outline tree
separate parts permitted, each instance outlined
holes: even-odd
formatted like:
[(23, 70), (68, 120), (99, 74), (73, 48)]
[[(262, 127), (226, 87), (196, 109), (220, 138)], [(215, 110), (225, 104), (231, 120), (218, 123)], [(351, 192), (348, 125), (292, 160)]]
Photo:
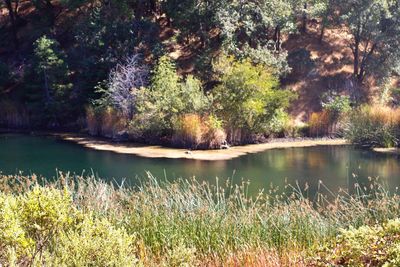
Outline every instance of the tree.
[(287, 74), (289, 70), (286, 60), (287, 54), (281, 47), (281, 34), (293, 32), (296, 28), (295, 19), (293, 15), (293, 10), (291, 2), (287, 1), (270, 1), (266, 0), (246, 1), (235, 0), (228, 2), (220, 7), (217, 13), (217, 20), (221, 29), (224, 46), (228, 53), (232, 53), (239, 58), (251, 58), (255, 61), (271, 67), (280, 74)]
[(218, 0), (169, 0), (163, 2), (163, 8), (167, 16), (172, 22), (172, 24), (180, 30), (182, 34), (189, 38), (195, 36), (199, 38), (202, 45), (204, 47), (208, 39), (208, 33), (215, 25), (215, 11), (220, 4)]
[[(83, 99), (95, 98), (96, 96), (93, 89), (98, 83), (107, 80), (111, 69), (115, 68), (116, 65), (134, 52), (141, 52), (134, 49), (144, 38), (139, 38), (139, 34), (136, 30), (131, 12), (126, 11), (124, 8), (113, 1), (109, 6), (104, 4), (93, 7), (83, 19), (76, 26), (73, 30), (74, 38), (74, 45), (69, 51), (69, 64), (75, 70), (76, 86), (79, 90), (80, 98)], [(147, 28), (148, 32), (152, 33), (154, 32)]]
[(12, 36), (15, 48), (16, 49), (20, 48), (19, 47), (18, 32), (18, 18), (19, 18), (18, 14), (19, 4), (19, 0), (3, 0), (6, 7), (7, 8), (11, 24), (12, 32)]
[(139, 90), (137, 97), (137, 111), (138, 115), (136, 119), (136, 127), (141, 128), (155, 136), (166, 136), (171, 135), (178, 117), (183, 114), (192, 113), (198, 114), (204, 112), (209, 106), (209, 101), (203, 92), (200, 81), (189, 75), (185, 81), (177, 74), (175, 66), (168, 56), (162, 56), (155, 67), (151, 81), (151, 86), (147, 89)]
[(149, 71), (146, 65), (140, 63), (140, 59), (138, 55), (134, 55), (127, 58), (124, 63), (117, 65), (110, 73), (108, 83), (108, 87), (107, 96), (109, 97), (112, 104), (114, 106), (125, 116), (131, 120), (135, 110), (135, 103), (137, 92), (137, 90), (141, 89), (148, 85)]
[(349, 45), (353, 54), (353, 77), (358, 84), (362, 83), (368, 74), (378, 74), (384, 76), (392, 71), (394, 66), (398, 66), (400, 59), (400, 53), (398, 48), (400, 44), (400, 3), (396, 0), (353, 0), (347, 1), (342, 0), (341, 4), (343, 13), (341, 17), (342, 21), (348, 26), (349, 32), (353, 37)]
[(214, 102), (217, 116), (223, 120), (231, 142), (236, 142), (248, 137), (249, 134), (265, 133), (268, 128), (268, 123), (284, 108), (288, 107), (290, 100), (294, 97), (291, 92), (279, 89), (279, 83), (277, 78), (272, 74), (273, 72), (267, 69), (263, 65), (259, 64), (254, 65), (250, 60), (235, 61), (233, 57), (222, 57), (215, 66), (217, 72), (221, 73), (220, 84), (213, 90)]
[(72, 85), (69, 80), (70, 72), (66, 63), (64, 54), (62, 53), (56, 40), (43, 36), (35, 42), (33, 70), (28, 77), (29, 81), (29, 85), (33, 92), (31, 92), (31, 102), (34, 107), (34, 115), (41, 116), (51, 124), (50, 126), (57, 126), (67, 117), (73, 114), (68, 114), (68, 110), (72, 110), (74, 106), (70, 102), (71, 99)]
[(338, 0), (314, 0), (315, 2), (314, 15), (317, 17), (321, 18), (321, 23), (320, 38), (319, 36), (320, 42), (322, 42), (324, 37), (325, 31), (326, 28), (334, 22), (336, 22), (337, 17), (335, 14), (335, 10), (339, 8), (338, 7), (337, 4)]

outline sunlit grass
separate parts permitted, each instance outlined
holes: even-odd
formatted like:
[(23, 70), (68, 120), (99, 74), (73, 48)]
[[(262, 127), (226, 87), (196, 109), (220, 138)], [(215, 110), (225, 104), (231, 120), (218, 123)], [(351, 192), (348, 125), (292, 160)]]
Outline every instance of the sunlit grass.
[[(251, 197), (247, 195), (248, 183), (237, 185), (219, 181), (214, 185), (192, 179), (173, 182), (159, 181), (149, 173), (147, 179), (138, 186), (133, 188), (112, 185), (92, 177), (84, 177), (61, 174), (56, 182), (42, 183), (41, 187), (52, 188), (68, 193), (72, 207), (83, 214), (106, 220), (117, 229), (122, 229), (135, 240), (132, 250), (140, 263), (147, 265), (157, 265), (180, 266), (181, 264), (218, 266), (240, 264), (257, 266), (270, 265), (305, 265), (303, 259), (317, 246), (334, 239), (342, 228), (356, 227), (384, 222), (400, 216), (399, 196), (390, 193), (378, 184), (365, 188), (355, 184), (355, 194), (351, 195), (344, 191), (334, 197), (318, 194), (313, 202), (306, 198), (298, 187), (290, 187), (290, 193), (282, 194), (271, 191)], [(0, 180), (1, 191), (7, 195), (24, 196), (37, 186), (36, 176), (3, 176)], [(59, 254), (47, 252), (55, 258)], [(0, 246), (0, 250), (8, 248)], [(49, 249), (43, 246), (43, 250)]]

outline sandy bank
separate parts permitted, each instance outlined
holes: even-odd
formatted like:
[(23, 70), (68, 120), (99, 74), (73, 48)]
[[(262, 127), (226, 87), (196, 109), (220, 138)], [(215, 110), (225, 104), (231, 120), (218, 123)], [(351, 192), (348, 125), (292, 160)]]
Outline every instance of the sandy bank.
[(255, 153), (271, 149), (280, 148), (303, 147), (307, 147), (323, 145), (344, 145), (348, 143), (342, 139), (318, 139), (314, 140), (274, 141), (269, 143), (240, 146), (233, 147), (227, 150), (197, 150), (188, 152), (188, 149), (179, 149), (130, 143), (116, 143), (109, 141), (99, 139), (68, 134), (62, 134), (61, 137), (65, 140), (74, 142), (88, 148), (105, 151), (110, 151), (123, 154), (130, 154), (150, 158), (192, 159), (197, 160), (205, 160), (209, 161), (220, 160), (227, 160), (239, 157), (251, 153)]
[(374, 151), (379, 153), (388, 154), (400, 155), (400, 149), (398, 148), (373, 148), (373, 152)]

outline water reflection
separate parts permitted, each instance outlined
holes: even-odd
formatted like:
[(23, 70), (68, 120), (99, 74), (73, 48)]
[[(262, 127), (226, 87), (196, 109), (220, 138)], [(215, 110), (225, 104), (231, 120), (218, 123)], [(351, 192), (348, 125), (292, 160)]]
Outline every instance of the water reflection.
[(109, 152), (89, 150), (77, 145), (48, 137), (39, 137), (19, 135), (0, 135), (0, 169), (3, 173), (12, 174), (21, 169), (26, 173), (35, 173), (50, 177), (55, 176), (55, 170), (69, 171), (81, 174), (84, 170), (90, 174), (91, 170), (105, 180), (120, 182), (126, 178), (126, 183), (134, 185), (140, 177), (145, 177), (145, 171), (150, 171), (154, 176), (173, 180), (181, 177), (188, 178), (192, 176), (212, 182), (218, 177), (223, 180), (230, 178), (236, 183), (246, 180), (251, 181), (250, 192), (255, 195), (261, 188), (269, 188), (271, 184), (282, 189), (287, 183), (294, 184), (298, 183), (300, 188), (309, 187), (308, 195), (313, 195), (318, 189), (320, 179), (332, 192), (337, 192), (339, 188), (353, 188), (354, 184), (368, 184), (368, 177), (379, 177), (381, 181), (393, 190), (400, 185), (400, 165), (397, 157), (390, 155), (382, 155), (362, 150), (355, 149), (349, 146), (343, 146), (277, 149), (241, 157), (234, 160), (209, 162), (177, 159), (152, 159), (142, 158), (130, 155), (122, 155)]

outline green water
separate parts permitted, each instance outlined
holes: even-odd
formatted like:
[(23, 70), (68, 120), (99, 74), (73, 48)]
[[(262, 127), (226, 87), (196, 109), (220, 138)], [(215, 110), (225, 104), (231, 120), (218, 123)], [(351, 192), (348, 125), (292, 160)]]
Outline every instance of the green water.
[(368, 184), (368, 177), (374, 178), (379, 177), (380, 181), (394, 191), (400, 184), (400, 163), (399, 158), (389, 155), (382, 155), (367, 151), (355, 149), (350, 146), (325, 146), (301, 148), (275, 149), (230, 160), (209, 162), (179, 159), (151, 159), (87, 149), (75, 144), (64, 141), (52, 137), (6, 134), (2, 134), (0, 138), (0, 169), (3, 174), (14, 174), (21, 170), (26, 174), (34, 173), (48, 177), (54, 177), (57, 171), (68, 171), (78, 174), (84, 173), (89, 174), (93, 172), (104, 180), (121, 183), (124, 179), (125, 183), (133, 185), (138, 182), (138, 177), (145, 177), (145, 171), (149, 171), (161, 180), (166, 177), (171, 180), (181, 177), (186, 178), (195, 176), (199, 179), (214, 182), (216, 177), (224, 181), (228, 178), (239, 184), (241, 180), (250, 181), (250, 193), (254, 194), (263, 188), (269, 189), (271, 185), (282, 188), (287, 184), (299, 184), (299, 188), (304, 188), (307, 184), (312, 195), (318, 188), (320, 179), (331, 191), (336, 192), (339, 188), (352, 189), (355, 183)]

